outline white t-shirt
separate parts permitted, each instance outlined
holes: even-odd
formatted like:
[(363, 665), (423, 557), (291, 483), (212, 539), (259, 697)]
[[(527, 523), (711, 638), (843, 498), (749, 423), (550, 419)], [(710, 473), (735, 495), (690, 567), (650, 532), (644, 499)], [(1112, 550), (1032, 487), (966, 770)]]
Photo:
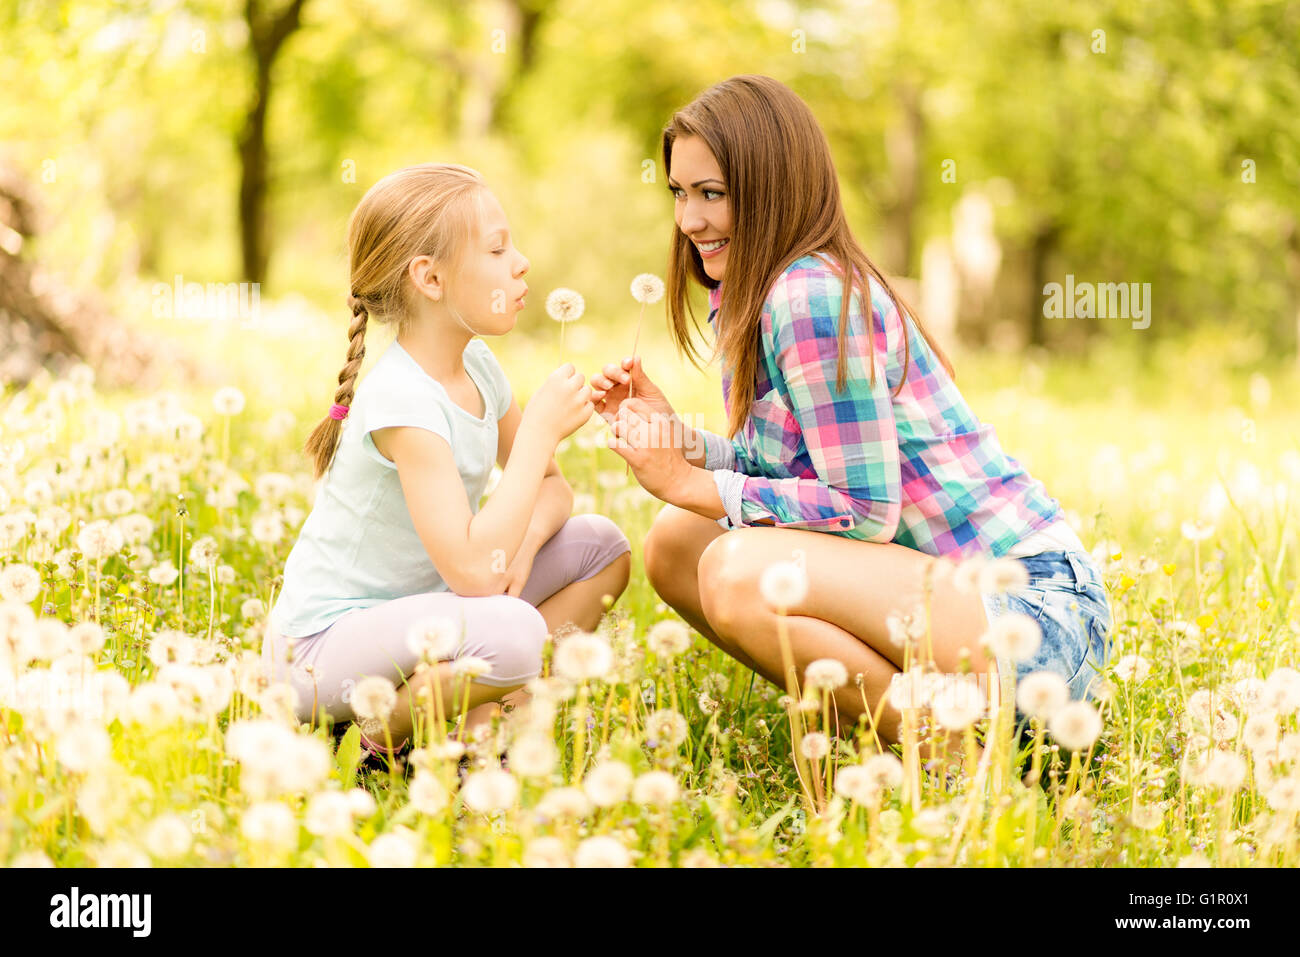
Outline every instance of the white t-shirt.
[(449, 442), (472, 512), (476, 513), (497, 456), (498, 420), (509, 410), (513, 396), (507, 377), (486, 342), (472, 338), (463, 354), (464, 366), (482, 395), (486, 414), (480, 420), (451, 400), (443, 386), (429, 375), (395, 339), (358, 386), (342, 430), (340, 444), (284, 568), (284, 584), (270, 615), (270, 624), (282, 637), (305, 637), (323, 630), (346, 612), (412, 594), (450, 590), (432, 562), (412, 523), (395, 464), (379, 453), (369, 432), (390, 426), (414, 426), (434, 432)]
[(1077, 551), (1087, 553), (1088, 550), (1067, 520), (1063, 516), (1048, 526), (1034, 532), (1014, 545), (1003, 557), (1027, 557), (1049, 551)]

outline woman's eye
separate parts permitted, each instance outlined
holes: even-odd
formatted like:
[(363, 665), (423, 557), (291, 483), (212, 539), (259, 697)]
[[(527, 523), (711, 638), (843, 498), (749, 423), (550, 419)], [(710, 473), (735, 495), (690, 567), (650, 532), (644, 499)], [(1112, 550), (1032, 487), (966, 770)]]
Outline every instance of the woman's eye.
[(704, 192), (707, 200), (708, 195), (711, 193), (716, 196), (720, 197), (725, 194), (715, 190), (705, 190)]
[(675, 199), (684, 199), (684, 190), (679, 187), (669, 187), (669, 190)]

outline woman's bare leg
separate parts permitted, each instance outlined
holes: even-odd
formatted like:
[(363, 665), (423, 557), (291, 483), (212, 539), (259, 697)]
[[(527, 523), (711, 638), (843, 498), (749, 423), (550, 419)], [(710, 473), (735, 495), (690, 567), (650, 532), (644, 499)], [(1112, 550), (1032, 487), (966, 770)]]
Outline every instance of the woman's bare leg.
[(757, 665), (738, 643), (715, 632), (704, 613), (701, 602), (698, 566), (705, 549), (726, 532), (715, 521), (667, 503), (660, 511), (646, 537), (643, 547), (646, 575), (657, 594), (689, 624), (713, 644), (752, 670), (758, 670)]

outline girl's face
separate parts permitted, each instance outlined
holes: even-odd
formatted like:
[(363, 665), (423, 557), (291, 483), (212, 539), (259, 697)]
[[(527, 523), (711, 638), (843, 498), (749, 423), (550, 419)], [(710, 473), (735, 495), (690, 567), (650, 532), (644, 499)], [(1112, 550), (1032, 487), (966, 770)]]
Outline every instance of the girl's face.
[(497, 199), (489, 190), (482, 193), (482, 215), (457, 268), (448, 285), (448, 303), (475, 334), (501, 335), (513, 328), (517, 314), (524, 306), (528, 288), (523, 279), (531, 264), (513, 244), (505, 214)]
[(694, 244), (701, 258), (705, 273), (714, 280), (722, 280), (729, 251), (732, 217), (724, 181), (716, 159), (702, 138), (697, 136), (683, 136), (674, 140), (671, 152), (671, 173), (668, 178), (669, 187), (675, 198), (675, 220), (678, 227)]

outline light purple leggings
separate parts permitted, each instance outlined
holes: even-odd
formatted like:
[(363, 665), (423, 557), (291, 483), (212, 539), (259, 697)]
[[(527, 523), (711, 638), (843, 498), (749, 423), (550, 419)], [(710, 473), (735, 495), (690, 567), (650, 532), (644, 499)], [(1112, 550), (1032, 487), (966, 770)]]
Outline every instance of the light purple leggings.
[(523, 684), (539, 673), (547, 626), (536, 606), (571, 583), (590, 579), (631, 548), (628, 540), (615, 523), (598, 513), (571, 516), (562, 528), (539, 549), (519, 598), (506, 594), (465, 598), (450, 591), (413, 594), (346, 613), (319, 633), (293, 640), (290, 663), (286, 639), (269, 631), (261, 653), (274, 681), (288, 680), (297, 691), (297, 717), (306, 722), (323, 707), (336, 723), (355, 719), (349, 703), (351, 689), (365, 675), (383, 675), (399, 686), (414, 670), (419, 657), (407, 647), (408, 628), (419, 619), (439, 615), (463, 624), (463, 641), (455, 657), (474, 656), (490, 662), (491, 671), (474, 682), (503, 688)]

